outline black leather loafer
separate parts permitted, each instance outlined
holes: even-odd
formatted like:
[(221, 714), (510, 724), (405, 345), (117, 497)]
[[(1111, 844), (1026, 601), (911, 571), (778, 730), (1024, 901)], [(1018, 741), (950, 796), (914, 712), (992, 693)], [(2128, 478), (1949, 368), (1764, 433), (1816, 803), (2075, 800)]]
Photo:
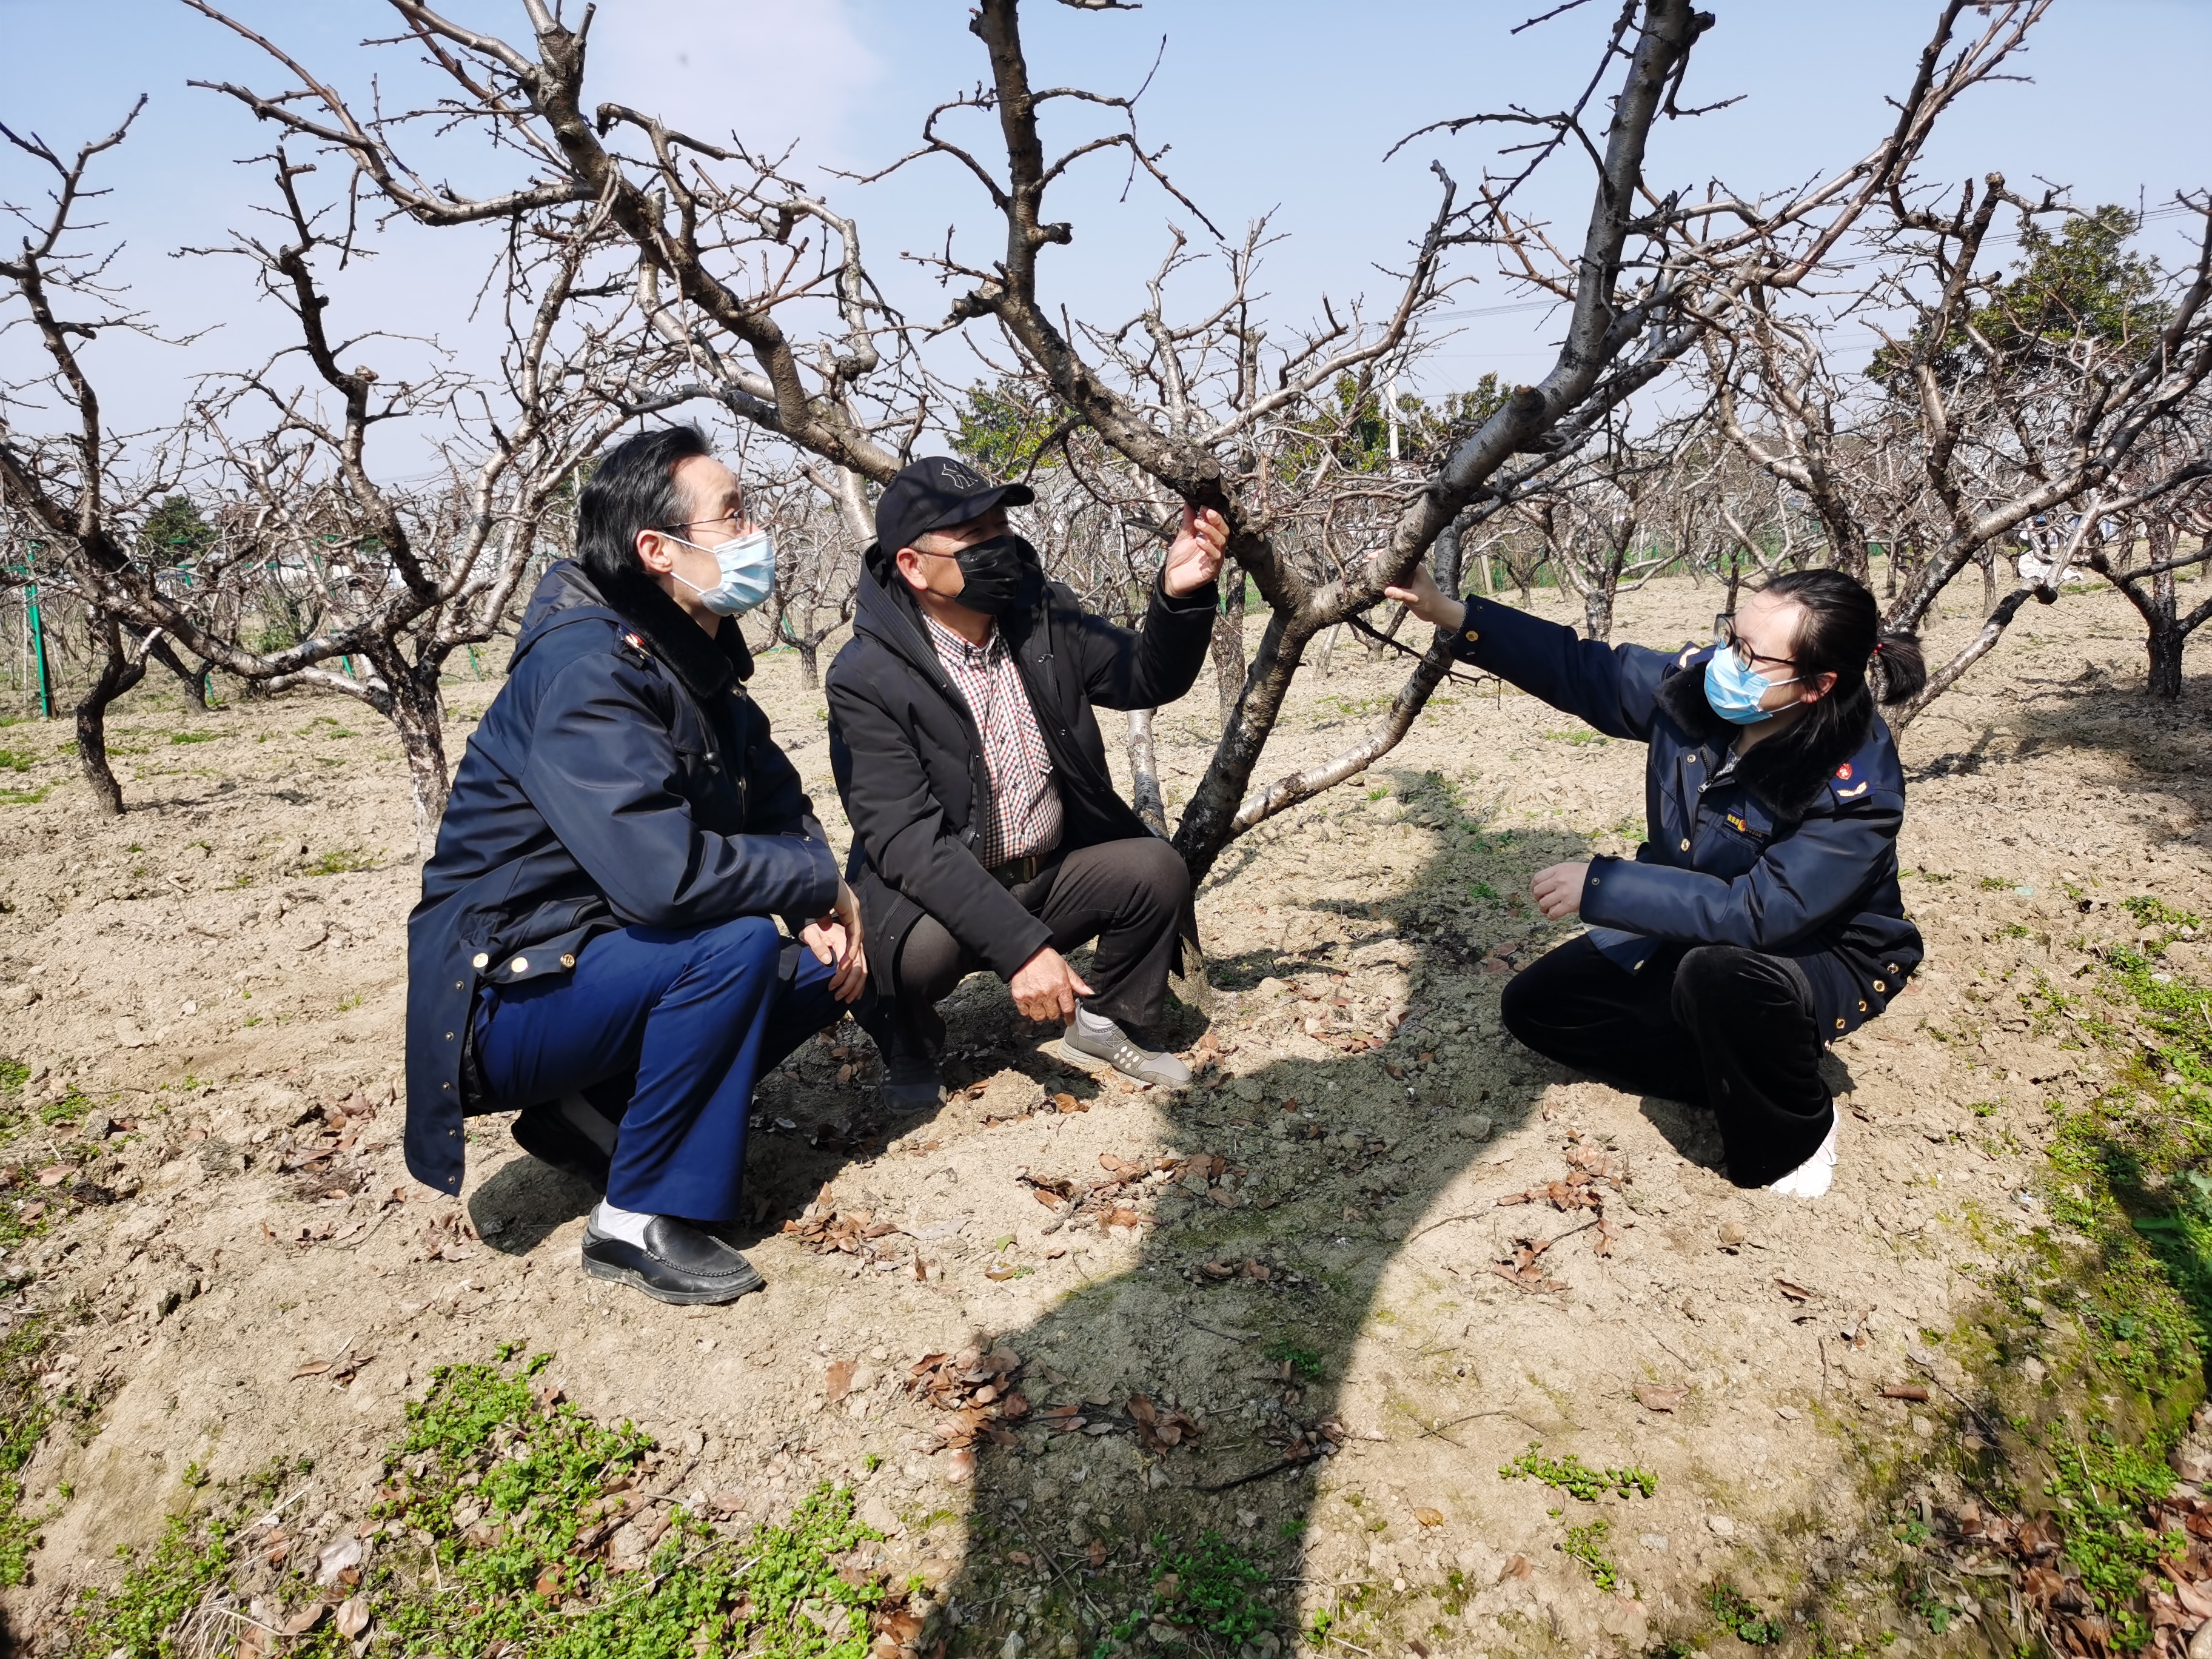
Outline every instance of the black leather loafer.
[(559, 1102), (530, 1107), (519, 1114), (511, 1127), (514, 1139), (529, 1155), (585, 1182), (599, 1197), (605, 1195), (611, 1164), (610, 1155), (565, 1116)]
[(764, 1288), (764, 1279), (738, 1250), (690, 1222), (673, 1217), (656, 1216), (647, 1224), (644, 1247), (596, 1233), (587, 1224), (582, 1248), (583, 1267), (589, 1276), (628, 1285), (663, 1303), (688, 1305), (725, 1304)]

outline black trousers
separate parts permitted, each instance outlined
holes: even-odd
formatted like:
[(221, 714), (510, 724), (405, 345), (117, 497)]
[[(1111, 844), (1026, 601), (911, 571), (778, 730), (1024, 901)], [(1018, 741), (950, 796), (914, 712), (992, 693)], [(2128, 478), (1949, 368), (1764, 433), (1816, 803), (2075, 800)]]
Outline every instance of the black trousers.
[(1542, 1054), (1627, 1092), (1654, 1095), (1711, 1109), (1716, 1113), (1731, 1180), (1742, 1186), (1765, 1186), (1805, 1162), (1817, 1151), (1835, 1120), (1832, 1099), (1817, 1069), (1823, 1048), (1808, 985), (1795, 962), (1743, 948), (1717, 945), (1662, 948), (1634, 974), (1609, 961), (1583, 936), (1549, 952), (1508, 983), (1500, 1006), (1505, 1025), (1519, 1041)]
[[(1189, 873), (1179, 854), (1166, 842), (1150, 836), (1076, 848), (1011, 892), (1051, 929), (1052, 947), (1062, 952), (1095, 939), (1094, 963), (1083, 975), (1095, 994), (1086, 1003), (1097, 1013), (1142, 1028), (1158, 1022), (1164, 1009), (1168, 977), (1176, 961), (1178, 932), (1193, 900)], [(942, 1047), (945, 1027), (933, 1008), (964, 976), (983, 966), (933, 917), (924, 917), (909, 929), (902, 945), (893, 975), (898, 1037), (908, 1051), (935, 1054)]]

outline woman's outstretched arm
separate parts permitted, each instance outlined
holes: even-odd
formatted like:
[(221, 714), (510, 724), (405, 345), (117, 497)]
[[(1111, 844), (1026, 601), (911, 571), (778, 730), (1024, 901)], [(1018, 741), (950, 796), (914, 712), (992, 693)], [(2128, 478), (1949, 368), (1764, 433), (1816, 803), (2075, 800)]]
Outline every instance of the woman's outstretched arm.
[(1673, 659), (1669, 655), (1634, 646), (1614, 647), (1578, 638), (1574, 629), (1484, 599), (1455, 599), (1443, 592), (1425, 564), (1416, 568), (1405, 586), (1385, 588), (1386, 597), (1405, 605), (1421, 618), (1456, 635), (1459, 657), (1612, 736), (1643, 741), (1649, 738), (1658, 683)]

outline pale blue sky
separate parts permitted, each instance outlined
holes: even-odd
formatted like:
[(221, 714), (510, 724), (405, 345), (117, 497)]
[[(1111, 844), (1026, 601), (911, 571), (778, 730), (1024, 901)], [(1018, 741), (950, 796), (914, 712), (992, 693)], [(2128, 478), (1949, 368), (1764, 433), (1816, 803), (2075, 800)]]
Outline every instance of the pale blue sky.
[[(1386, 165), (1382, 153), (1414, 125), (1511, 102), (1555, 108), (1580, 84), (1612, 8), (1600, 3), (1516, 38), (1534, 0), (1403, 0), (1358, 8), (1288, 0), (1151, 0), (1138, 12), (1081, 13), (1037, 0), (1026, 15), (1036, 82), (1132, 91), (1168, 42), (1141, 115), (1149, 143), (1170, 143), (1176, 179), (1227, 231), (1271, 209), (1287, 240), (1270, 255), (1264, 286), (1284, 321), (1313, 314), (1320, 297), (1388, 289), (1375, 265), (1397, 262), (1433, 205), (1432, 156), (1471, 185), (1492, 142), (1482, 134), (1422, 139)], [(216, 329), (191, 349), (101, 348), (118, 418), (155, 422), (177, 409), (193, 374), (257, 354), (278, 335), (237, 262), (173, 259), (171, 251), (245, 223), (264, 174), (237, 167), (275, 136), (230, 100), (185, 86), (190, 77), (279, 83), (276, 66), (173, 0), (0, 0), (0, 119), (65, 146), (106, 128), (142, 90), (151, 100), (134, 139), (106, 170), (106, 216), (131, 244), (117, 270), (167, 329)], [(962, 0), (601, 0), (590, 96), (638, 104), (709, 134), (735, 128), (754, 146), (799, 139), (800, 169), (878, 166), (908, 148), (927, 107), (984, 73)], [(1957, 112), (1929, 156), (1931, 175), (1954, 180), (1990, 171), (2069, 184), (2081, 202), (2151, 199), (2212, 181), (2203, 86), (2212, 80), (2212, 0), (2060, 0), (2022, 65), (2033, 82), (1982, 88)], [(1747, 95), (1721, 115), (1664, 125), (1651, 147), (1655, 184), (1773, 189), (1862, 154), (1887, 129), (1884, 94), (1904, 86), (1936, 9), (1930, 0), (1712, 0), (1720, 22), (1699, 46), (1685, 102)], [(1074, 246), (1047, 252), (1047, 292), (1079, 315), (1117, 322), (1134, 310), (1171, 221), (1200, 228), (1141, 179), (1121, 201), (1125, 167), (1109, 155), (1091, 164), (1054, 206), (1077, 226)], [(934, 246), (957, 223), (981, 253), (993, 230), (979, 190), (948, 164), (933, 161), (866, 190), (821, 179), (840, 209), (859, 215), (873, 265), (920, 319), (939, 315), (942, 302), (897, 252)], [(404, 228), (386, 236), (390, 252), (338, 291), (344, 319), (437, 336), (466, 356), (481, 348), (466, 313), (477, 273), (461, 237)], [(357, 94), (377, 70), (390, 97), (406, 89), (403, 55), (356, 44), (392, 28), (388, 10), (367, 0), (239, 0), (239, 12)], [(1430, 390), (1468, 384), (1487, 368), (1521, 379), (1544, 365), (1542, 318), (1478, 318), (1426, 370)], [(1586, 214), (1587, 173), (1570, 161), (1534, 199), (1572, 224)], [(456, 0), (458, 14), (486, 27), (521, 27), (514, 0)], [(1485, 279), (1462, 303), (1493, 306), (1516, 296), (1477, 260)], [(31, 175), (14, 157), (0, 159), (0, 193), (21, 200)], [(455, 149), (448, 163), (465, 179), (483, 167), (480, 154)]]

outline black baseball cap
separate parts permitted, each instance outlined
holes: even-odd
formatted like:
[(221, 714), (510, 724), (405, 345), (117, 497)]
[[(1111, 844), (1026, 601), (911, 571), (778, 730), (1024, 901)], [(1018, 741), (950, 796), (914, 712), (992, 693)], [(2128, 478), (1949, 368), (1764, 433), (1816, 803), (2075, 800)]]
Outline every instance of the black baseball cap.
[(1034, 491), (1026, 484), (995, 484), (957, 459), (931, 456), (908, 465), (883, 490), (874, 514), (878, 541), (885, 556), (893, 555), (930, 531), (967, 522), (999, 507), (1028, 505), (1035, 500)]

